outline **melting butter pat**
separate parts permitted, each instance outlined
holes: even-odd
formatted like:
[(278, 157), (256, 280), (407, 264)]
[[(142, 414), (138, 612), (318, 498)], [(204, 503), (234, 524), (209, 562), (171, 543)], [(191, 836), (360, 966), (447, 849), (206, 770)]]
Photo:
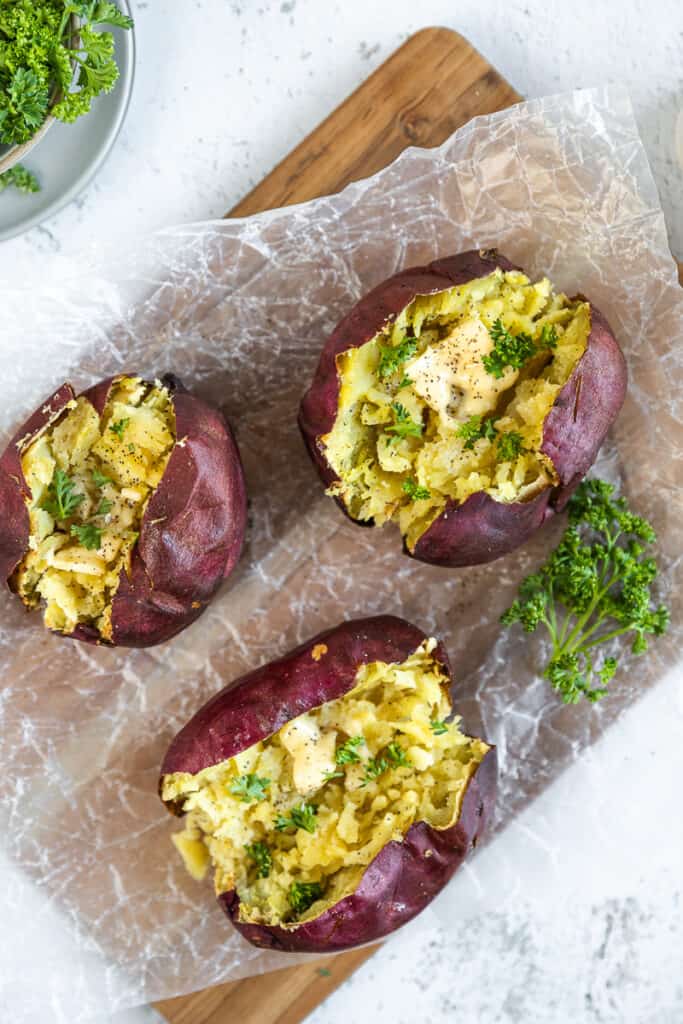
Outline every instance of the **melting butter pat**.
[(308, 796), (320, 788), (324, 784), (326, 773), (336, 771), (335, 759), (336, 731), (329, 731), (322, 733), (313, 719), (305, 714), (291, 721), (280, 730), (280, 738), (283, 745), (292, 758), (292, 777), (296, 791), (303, 796)]
[(518, 377), (518, 371), (508, 367), (500, 380), (488, 373), (481, 359), (492, 351), (494, 344), (486, 326), (479, 317), (470, 317), (460, 322), (438, 343), (429, 347), (412, 362), (406, 364), (406, 373), (411, 379), (414, 391), (447, 423), (455, 428), (464, 419), (492, 411), (495, 407), (500, 393), (512, 386)]

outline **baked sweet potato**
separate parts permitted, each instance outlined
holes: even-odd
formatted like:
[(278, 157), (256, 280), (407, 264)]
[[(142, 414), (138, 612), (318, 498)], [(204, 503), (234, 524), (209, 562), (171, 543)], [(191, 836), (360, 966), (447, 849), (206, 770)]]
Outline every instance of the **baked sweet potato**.
[(103, 381), (77, 397), (69, 384), (62, 385), (21, 427), (0, 459), (0, 573), (29, 609), (44, 605), (46, 627), (64, 636), (90, 642), (135, 647), (150, 646), (170, 638), (196, 619), (239, 558), (246, 526), (246, 489), (238, 451), (230, 430), (221, 413), (186, 391), (174, 376), (151, 382), (132, 376), (119, 376)]
[(453, 567), (492, 561), (525, 541), (554, 511), (561, 509), (593, 461), (624, 400), (626, 384), (625, 360), (606, 319), (587, 298), (556, 293), (547, 277), (535, 282), (494, 250), (467, 252), (399, 273), (372, 290), (342, 320), (324, 346), (312, 384), (301, 402), (299, 423), (306, 446), (328, 490), (351, 519), (363, 525), (399, 524), (407, 554), (426, 562)]
[(418, 914), (445, 885), (484, 830), (495, 798), (496, 749), (464, 735), (451, 715), (450, 668), (443, 646), (403, 619), (385, 616), (347, 622), (315, 637), (287, 655), (240, 678), (203, 706), (171, 743), (161, 768), (160, 795), (171, 812), (185, 816), (185, 829), (172, 837), (190, 872), (199, 879), (213, 866), (216, 896), (237, 929), (254, 945), (288, 951), (336, 951), (380, 938)]

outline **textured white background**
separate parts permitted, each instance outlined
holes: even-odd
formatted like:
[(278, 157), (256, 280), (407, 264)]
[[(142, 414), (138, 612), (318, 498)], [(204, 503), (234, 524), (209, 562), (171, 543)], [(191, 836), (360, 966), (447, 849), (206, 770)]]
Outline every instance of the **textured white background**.
[[(410, 33), (427, 24), (443, 24), (461, 31), (528, 97), (607, 81), (628, 83), (662, 199), (674, 252), (683, 259), (683, 172), (675, 158), (675, 120), (683, 104), (683, 10), (679, 0), (574, 0), (571, 4), (534, 0), (422, 0), (417, 20), (415, 0), (249, 2), (152, 0), (134, 5), (138, 37), (138, 75), (128, 123), (106, 167), (80, 200), (42, 227), (0, 248), (0, 282), (19, 281), (39, 290), (55, 263), (105, 245), (119, 251), (140, 231), (182, 221), (221, 215)], [(667, 712), (681, 697), (681, 677), (668, 679), (608, 734), (591, 755), (603, 770), (604, 785), (596, 794), (579, 767), (565, 777), (477, 859), (481, 896), (462, 911), (468, 929), (457, 939), (438, 930), (433, 918), (387, 947), (311, 1017), (311, 1024), (338, 1024), (369, 1019), (394, 1022), (535, 1022), (683, 1022), (683, 902), (680, 872), (683, 861), (683, 745), (677, 732), (680, 720)], [(592, 906), (571, 915), (554, 913), (556, 874), (530, 838), (540, 817), (554, 825), (557, 841), (569, 852), (568, 891), (590, 890)], [(604, 808), (605, 830), (587, 835), (582, 808), (598, 799)], [(523, 866), (519, 888), (506, 892), (500, 867), (513, 854)], [(143, 1011), (118, 1019), (132, 1022), (152, 1019)], [(618, 833), (608, 827), (611, 819), (621, 822)]]

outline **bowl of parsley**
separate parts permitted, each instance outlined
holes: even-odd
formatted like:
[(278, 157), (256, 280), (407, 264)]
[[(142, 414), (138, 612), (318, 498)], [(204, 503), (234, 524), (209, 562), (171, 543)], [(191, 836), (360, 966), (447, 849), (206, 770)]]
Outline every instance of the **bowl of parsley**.
[(0, 9), (0, 188), (15, 184), (23, 191), (37, 191), (40, 187), (33, 174), (19, 165), (25, 156), (37, 146), (56, 122), (71, 124), (89, 112), (94, 98), (112, 91), (121, 73), (115, 57), (115, 38), (110, 29), (130, 30), (134, 22), (119, 4), (102, 0), (4, 0)]

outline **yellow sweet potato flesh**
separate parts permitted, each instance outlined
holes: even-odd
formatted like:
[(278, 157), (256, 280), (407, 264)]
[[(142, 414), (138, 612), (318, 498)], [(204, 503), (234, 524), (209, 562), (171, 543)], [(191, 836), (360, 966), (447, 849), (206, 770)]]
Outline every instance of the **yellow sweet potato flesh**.
[[(337, 362), (340, 381), (339, 410), (332, 431), (322, 439), (328, 462), (340, 478), (328, 491), (342, 500), (354, 519), (397, 522), (410, 550), (451, 499), (461, 504), (471, 495), (482, 490), (501, 502), (528, 501), (557, 478), (551, 461), (540, 453), (544, 420), (584, 351), (590, 330), (590, 304), (555, 293), (547, 278), (533, 283), (522, 272), (497, 270), (488, 276), (433, 295), (416, 297), (403, 312), (365, 345), (342, 353)], [(500, 380), (487, 371), (482, 360), (495, 346), (489, 331), (498, 319), (513, 336), (524, 332), (538, 344), (544, 329), (555, 328), (557, 347), (540, 352), (518, 371), (508, 367)], [(479, 437), (472, 447), (458, 431), (475, 416), (494, 419), (497, 437)], [(381, 376), (382, 353), (405, 344), (407, 338), (414, 346), (408, 358), (397, 363), (395, 373)], [(396, 402), (421, 429), (417, 436), (396, 437)], [(497, 446), (500, 435), (515, 433), (521, 440), (519, 453), (505, 459)]]
[[(285, 926), (315, 917), (356, 889), (365, 868), (389, 841), (401, 841), (413, 823), (422, 820), (441, 830), (457, 821), (466, 784), (489, 748), (482, 741), (464, 736), (455, 720), (443, 723), (451, 708), (443, 670), (434, 656), (436, 640), (426, 640), (403, 664), (373, 663), (359, 669), (354, 688), (343, 696), (294, 719), (276, 733), (230, 759), (196, 774), (176, 773), (163, 779), (162, 798), (181, 806), (186, 815), (184, 830), (173, 839), (192, 877), (201, 878), (213, 864), (216, 893), (237, 889), (241, 919)], [(304, 803), (316, 810), (310, 817), (313, 832), (301, 827), (276, 828), (278, 822)], [(303, 910), (292, 903), (292, 885), (319, 885), (319, 897)], [(238, 779), (256, 776), (261, 782), (254, 799), (240, 799)], [(268, 877), (262, 877), (253, 854), (255, 844), (268, 855)], [(340, 751), (351, 748), (352, 756), (347, 762)]]
[[(47, 628), (69, 634), (81, 623), (96, 627), (103, 639), (111, 640), (111, 606), (123, 569), (127, 569), (147, 503), (161, 478), (175, 442), (175, 418), (169, 393), (160, 383), (150, 384), (128, 376), (114, 383), (101, 418), (85, 397), (73, 400), (59, 419), (44, 430), (22, 453), (22, 469), (30, 491), (28, 506), (30, 525), (29, 550), (13, 576), (13, 585), (28, 606), (45, 605), (44, 621)], [(81, 496), (70, 514), (63, 518), (55, 515), (54, 490), (57, 471), (67, 475), (72, 494)], [(93, 527), (85, 545), (80, 527)]]

